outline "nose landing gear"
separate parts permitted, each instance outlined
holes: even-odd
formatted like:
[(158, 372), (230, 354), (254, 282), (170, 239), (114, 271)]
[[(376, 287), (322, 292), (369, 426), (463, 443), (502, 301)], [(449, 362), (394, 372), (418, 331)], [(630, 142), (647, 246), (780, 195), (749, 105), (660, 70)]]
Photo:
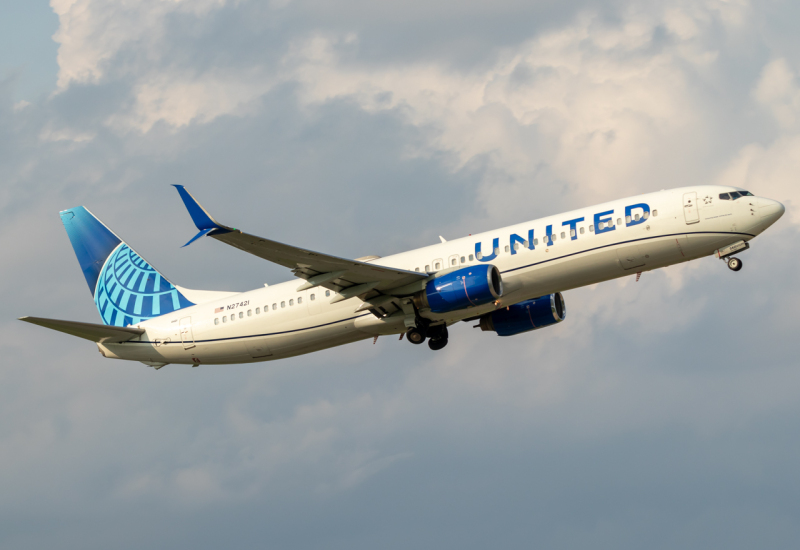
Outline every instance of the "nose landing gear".
[(741, 270), (743, 266), (743, 262), (739, 259), (735, 257), (732, 257), (728, 258), (727, 263), (728, 267), (733, 271), (737, 271)]

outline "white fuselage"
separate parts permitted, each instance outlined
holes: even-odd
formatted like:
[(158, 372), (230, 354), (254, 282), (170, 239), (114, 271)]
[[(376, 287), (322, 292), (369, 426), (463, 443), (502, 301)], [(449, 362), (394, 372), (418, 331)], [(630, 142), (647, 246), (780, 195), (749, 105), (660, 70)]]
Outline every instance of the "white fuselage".
[[(373, 260), (375, 264), (432, 274), (442, 270), (488, 262), (496, 266), (502, 274), (504, 293), (500, 299), (487, 305), (441, 314), (421, 311), (425, 318), (450, 323), (478, 316), (524, 300), (700, 258), (730, 244), (754, 238), (778, 219), (784, 208), (774, 200), (750, 196), (726, 201), (718, 199), (720, 193), (737, 190), (731, 187), (697, 186), (646, 194), (560, 214)], [(402, 315), (379, 318), (367, 311), (354, 312), (362, 302), (356, 298), (330, 304), (336, 293), (320, 287), (298, 292), (303, 280), (297, 279), (189, 307), (139, 324), (147, 333), (123, 344), (98, 344), (104, 356), (155, 363), (226, 364), (273, 360), (316, 351), (380, 335), (405, 333)], [(626, 207), (645, 204), (650, 208), (646, 219), (643, 208), (633, 208), (626, 221)], [(547, 230), (556, 236), (552, 243), (546, 241)]]

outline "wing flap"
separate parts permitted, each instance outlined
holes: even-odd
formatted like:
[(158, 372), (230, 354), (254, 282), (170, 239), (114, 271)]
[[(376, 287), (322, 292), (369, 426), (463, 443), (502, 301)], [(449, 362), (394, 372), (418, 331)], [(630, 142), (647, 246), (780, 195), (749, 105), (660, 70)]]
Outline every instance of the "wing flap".
[(121, 327), (80, 322), (33, 317), (23, 317), (18, 319), (20, 320), (98, 343), (118, 343), (127, 341), (137, 337), (145, 333), (146, 330), (132, 327)]

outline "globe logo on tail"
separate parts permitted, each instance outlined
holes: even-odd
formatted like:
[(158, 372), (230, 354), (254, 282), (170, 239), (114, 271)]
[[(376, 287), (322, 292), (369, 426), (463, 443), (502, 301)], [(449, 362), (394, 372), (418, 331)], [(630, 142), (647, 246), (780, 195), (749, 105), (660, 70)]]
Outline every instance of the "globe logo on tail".
[(97, 282), (94, 300), (105, 324), (115, 326), (128, 326), (193, 305), (168, 281), (150, 265), (124, 243), (120, 243), (107, 258)]

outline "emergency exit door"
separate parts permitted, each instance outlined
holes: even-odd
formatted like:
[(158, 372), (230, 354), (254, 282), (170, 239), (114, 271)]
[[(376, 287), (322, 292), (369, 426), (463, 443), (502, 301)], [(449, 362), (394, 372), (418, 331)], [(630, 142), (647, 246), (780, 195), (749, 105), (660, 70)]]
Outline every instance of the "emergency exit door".
[(697, 204), (697, 192), (691, 192), (683, 194), (683, 208), (686, 224), (692, 224), (700, 221), (698, 205)]
[(185, 349), (190, 349), (195, 347), (191, 325), (191, 317), (187, 317), (180, 319), (180, 326), (179, 328), (181, 340)]

